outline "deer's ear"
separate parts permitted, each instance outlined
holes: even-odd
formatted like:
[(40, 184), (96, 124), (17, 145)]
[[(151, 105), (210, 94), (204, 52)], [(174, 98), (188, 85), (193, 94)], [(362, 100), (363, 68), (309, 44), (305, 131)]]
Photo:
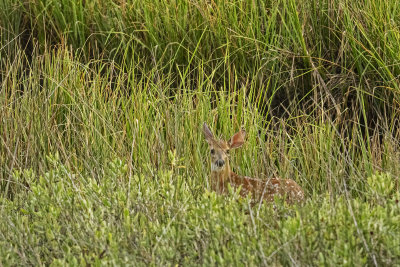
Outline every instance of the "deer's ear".
[(211, 131), (205, 122), (204, 121), (203, 128), (203, 132), (206, 139), (208, 143), (212, 143), (214, 141), (214, 137)]
[(246, 131), (242, 129), (231, 137), (229, 144), (230, 148), (237, 148), (243, 145), (245, 141)]

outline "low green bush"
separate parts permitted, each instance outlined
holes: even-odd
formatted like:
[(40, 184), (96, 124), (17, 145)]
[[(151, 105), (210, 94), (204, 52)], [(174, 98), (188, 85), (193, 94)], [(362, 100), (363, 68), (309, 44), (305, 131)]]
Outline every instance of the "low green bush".
[(206, 189), (197, 194), (193, 194), (185, 176), (181, 175), (175, 163), (179, 161), (174, 153), (170, 153), (171, 164), (169, 169), (154, 172), (154, 177), (144, 177), (139, 174), (130, 174), (126, 164), (118, 159), (109, 162), (104, 168), (104, 176), (97, 179), (74, 173), (61, 162), (57, 155), (48, 157), (50, 169), (44, 173), (36, 174), (30, 170), (14, 171), (15, 186), (13, 199), (1, 197), (0, 222), (0, 263), (7, 265), (121, 265), (216, 265), (338, 265), (351, 266), (370, 265), (375, 262), (380, 265), (399, 265), (400, 253), (400, 214), (399, 193), (378, 186), (383, 184), (392, 185), (392, 180), (389, 174), (376, 174), (368, 179), (369, 190), (359, 197), (353, 198), (346, 194), (311, 196), (303, 206), (288, 206), (278, 201), (271, 205), (265, 204), (250, 206), (250, 199), (240, 198), (238, 192), (231, 191), (227, 196), (221, 196)]

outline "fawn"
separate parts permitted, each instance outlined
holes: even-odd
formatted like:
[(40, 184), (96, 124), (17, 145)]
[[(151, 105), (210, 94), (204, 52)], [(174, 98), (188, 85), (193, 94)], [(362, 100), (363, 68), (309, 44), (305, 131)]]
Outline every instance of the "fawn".
[(213, 190), (219, 193), (226, 193), (228, 184), (229, 184), (236, 189), (241, 186), (240, 194), (243, 198), (250, 193), (255, 201), (259, 201), (264, 200), (268, 202), (273, 202), (275, 196), (283, 198), (288, 204), (292, 204), (296, 202), (301, 203), (304, 199), (304, 193), (301, 187), (296, 182), (291, 179), (286, 179), (272, 178), (264, 180), (242, 176), (240, 176), (231, 171), (229, 163), (229, 150), (240, 147), (244, 144), (246, 132), (243, 129), (233, 135), (229, 141), (215, 139), (211, 131), (205, 122), (203, 125), (203, 131), (210, 148), (211, 158), (211, 186)]

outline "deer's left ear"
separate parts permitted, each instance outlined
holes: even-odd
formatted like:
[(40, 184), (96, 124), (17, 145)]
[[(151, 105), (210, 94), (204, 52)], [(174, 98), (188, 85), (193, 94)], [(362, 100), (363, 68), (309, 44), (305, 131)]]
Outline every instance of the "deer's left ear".
[(241, 146), (244, 144), (245, 140), (246, 133), (245, 130), (242, 129), (242, 130), (234, 134), (231, 138), (229, 142), (229, 145), (231, 149), (240, 147)]

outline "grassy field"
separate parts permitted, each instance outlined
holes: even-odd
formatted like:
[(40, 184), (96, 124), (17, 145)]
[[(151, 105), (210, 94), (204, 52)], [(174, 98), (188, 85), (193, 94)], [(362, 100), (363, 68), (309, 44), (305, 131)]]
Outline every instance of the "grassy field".
[[(0, 0), (0, 266), (43, 265), (61, 266), (66, 265), (141, 265), (308, 266), (396, 266), (400, 265), (400, 119), (400, 1), (294, 0), (201, 0), (197, 1), (73, 0)], [(243, 126), (248, 134), (246, 144), (232, 153), (231, 160), (236, 173), (265, 179), (275, 176), (292, 178), (303, 187), (307, 199), (303, 206), (292, 206), (279, 202), (253, 206), (233, 190), (224, 197), (211, 191), (209, 153), (201, 128), (204, 121), (219, 135), (227, 138)]]

